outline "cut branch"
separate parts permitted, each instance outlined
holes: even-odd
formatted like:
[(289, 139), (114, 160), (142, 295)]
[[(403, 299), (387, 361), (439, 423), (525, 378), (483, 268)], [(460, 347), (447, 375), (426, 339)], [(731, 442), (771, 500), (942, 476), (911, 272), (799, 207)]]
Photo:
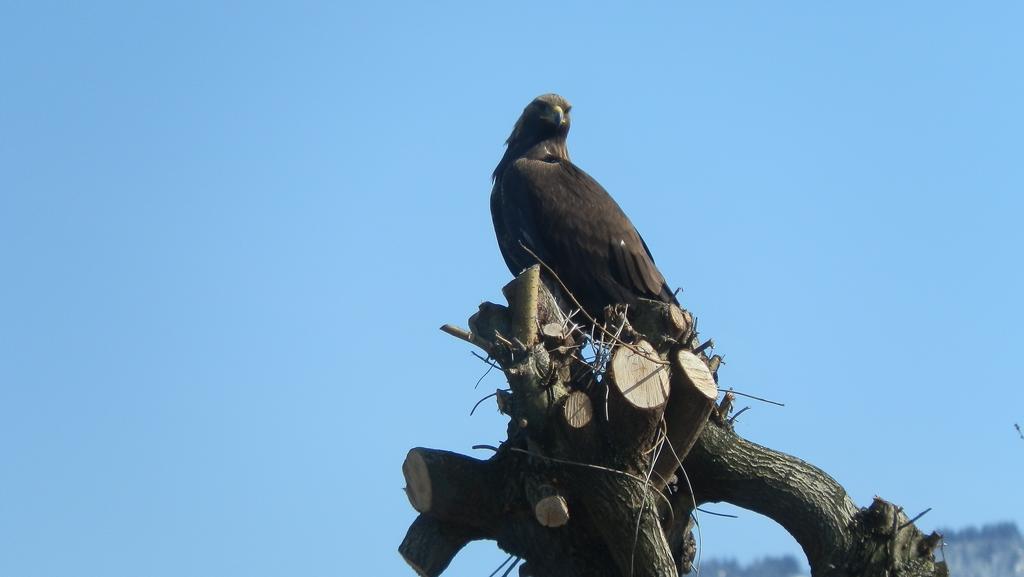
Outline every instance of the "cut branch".
[(536, 342), (538, 334), (538, 293), (540, 285), (540, 265), (535, 265), (522, 272), (513, 282), (513, 294), (509, 299), (515, 312), (514, 327), (516, 339), (525, 347), (532, 347)]
[(440, 327), (440, 330), (448, 334), (474, 345), (490, 354), (492, 346), (490, 343), (485, 340), (480, 338), (471, 332), (450, 324), (445, 324)]
[(575, 391), (567, 395), (563, 408), (563, 416), (566, 423), (573, 429), (581, 429), (587, 426), (592, 421), (593, 415), (593, 406), (589, 396), (581, 391)]
[(568, 523), (570, 517), (568, 504), (565, 498), (552, 485), (528, 482), (526, 486), (527, 497), (532, 502), (534, 515), (538, 523), (545, 527), (554, 528), (561, 527)]
[(609, 463), (646, 475), (648, 462), (657, 440), (664, 409), (670, 392), (668, 364), (662, 364), (652, 346), (644, 340), (632, 346), (619, 346), (613, 351), (608, 377), (610, 393), (608, 403), (608, 418), (605, 424), (606, 436), (615, 448), (607, 457)]
[(501, 515), (501, 495), (496, 492), (501, 480), (496, 479), (491, 461), (483, 461), (448, 451), (420, 448), (410, 450), (403, 465), (403, 472), (407, 484), (406, 491), (411, 505), (420, 513), (427, 513), (440, 520), (478, 529), (490, 529), (495, 523), (495, 519)]
[(655, 409), (664, 405), (669, 395), (669, 382), (667, 366), (656, 362), (657, 354), (653, 347), (645, 341), (640, 341), (632, 348), (624, 346), (617, 347), (613, 353), (610, 367), (615, 387), (625, 400), (638, 409), (645, 410)]
[(473, 532), (460, 525), (446, 523), (430, 516), (420, 514), (410, 527), (403, 541), (399, 547), (399, 553), (420, 577), (439, 577), (460, 550), (471, 541), (485, 536)]
[(700, 358), (686, 350), (678, 350), (672, 357), (672, 382), (671, 393), (665, 413), (667, 443), (672, 444), (662, 450), (654, 469), (660, 488), (664, 487), (664, 481), (670, 478), (702, 432), (715, 405), (717, 394), (717, 386), (708, 368)]

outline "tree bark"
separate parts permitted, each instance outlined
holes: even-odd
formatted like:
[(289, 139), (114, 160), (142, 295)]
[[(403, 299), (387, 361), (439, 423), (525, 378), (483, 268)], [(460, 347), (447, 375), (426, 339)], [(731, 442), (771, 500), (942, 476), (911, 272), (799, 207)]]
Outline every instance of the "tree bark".
[(708, 424), (685, 460), (684, 467), (692, 483), (695, 504), (687, 490), (678, 491), (673, 499), (674, 511), (688, 511), (704, 503), (724, 501), (769, 517), (784, 527), (800, 544), (806, 555), (814, 577), (914, 575), (944, 575), (945, 565), (934, 561), (935, 537), (923, 535), (896, 506), (877, 498), (869, 508), (858, 508), (839, 484), (823, 471), (797, 458), (750, 442), (719, 425)]

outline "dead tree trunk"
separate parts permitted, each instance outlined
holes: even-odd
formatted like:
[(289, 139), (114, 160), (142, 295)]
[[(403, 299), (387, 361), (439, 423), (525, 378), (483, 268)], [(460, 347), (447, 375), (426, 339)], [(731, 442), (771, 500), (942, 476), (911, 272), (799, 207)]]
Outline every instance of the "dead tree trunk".
[[(410, 503), (420, 513), (398, 550), (420, 576), (440, 576), (457, 552), (472, 539), (491, 539), (509, 553), (525, 560), (519, 574), (540, 577), (673, 577), (689, 567), (693, 549), (688, 542), (690, 513), (703, 502), (724, 501), (764, 514), (782, 524), (804, 548), (815, 577), (945, 576), (945, 567), (931, 555), (941, 536), (921, 534), (899, 508), (879, 499), (866, 509), (857, 508), (838, 484), (820, 470), (793, 457), (753, 444), (737, 436), (715, 406), (718, 357), (708, 357), (697, 339), (690, 313), (661, 302), (641, 302), (630, 310), (607, 310), (607, 325), (596, 330), (595, 359), (582, 359), (583, 335), (563, 313), (534, 266), (505, 288), (510, 307), (485, 302), (470, 320), (470, 332), (447, 325), (444, 330), (483, 349), (502, 367), (511, 388), (497, 395), (500, 410), (509, 416), (508, 438), (487, 461), (429, 448), (412, 448), (403, 466)], [(681, 464), (689, 484), (675, 478)]]

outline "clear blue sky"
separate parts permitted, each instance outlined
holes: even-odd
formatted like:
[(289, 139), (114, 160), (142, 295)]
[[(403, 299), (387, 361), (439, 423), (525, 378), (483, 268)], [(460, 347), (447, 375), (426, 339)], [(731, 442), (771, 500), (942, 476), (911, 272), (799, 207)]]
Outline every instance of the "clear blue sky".
[[(553, 90), (573, 101), (572, 158), (610, 190), (643, 233), (665, 275), (727, 358), (721, 384), (786, 402), (784, 409), (758, 404), (740, 418), (742, 435), (814, 462), (835, 476), (864, 505), (877, 493), (916, 512), (932, 506), (923, 528), (1024, 520), (1024, 445), (1012, 425), (1024, 421), (1022, 267), (1024, 88), (1024, 4), (1008, 2), (724, 3), (612, 6), (596, 3), (85, 3), (7, 2), (0, 13), (0, 575), (16, 577), (412, 575), (395, 551), (414, 515), (403, 494), (400, 466), (407, 450), (418, 445), (463, 451), (502, 439), (505, 424), (489, 404), (469, 418), (473, 402), (503, 383), (494, 372), (473, 388), (485, 367), (437, 326), (464, 320), (509, 278), (493, 239), (488, 210), (489, 178), (513, 122), (529, 99)], [(704, 519), (704, 555), (751, 557), (797, 551), (794, 541), (772, 524), (746, 513), (738, 520)], [(487, 575), (505, 556), (484, 543), (467, 548), (448, 571), (451, 577)]]

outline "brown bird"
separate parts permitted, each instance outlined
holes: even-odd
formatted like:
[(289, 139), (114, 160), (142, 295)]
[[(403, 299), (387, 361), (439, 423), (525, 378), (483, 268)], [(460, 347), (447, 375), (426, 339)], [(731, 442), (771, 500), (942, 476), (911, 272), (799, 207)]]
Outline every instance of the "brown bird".
[(601, 185), (570, 161), (566, 141), (570, 125), (570, 103), (557, 94), (545, 94), (534, 99), (523, 111), (506, 143), (507, 150), (493, 173), (491, 213), (500, 250), (510, 271), (515, 274), (536, 263), (533, 253), (552, 269), (591, 317), (600, 320), (607, 304), (634, 304), (639, 297), (678, 304), (655, 263), (648, 247), (627, 216)]

